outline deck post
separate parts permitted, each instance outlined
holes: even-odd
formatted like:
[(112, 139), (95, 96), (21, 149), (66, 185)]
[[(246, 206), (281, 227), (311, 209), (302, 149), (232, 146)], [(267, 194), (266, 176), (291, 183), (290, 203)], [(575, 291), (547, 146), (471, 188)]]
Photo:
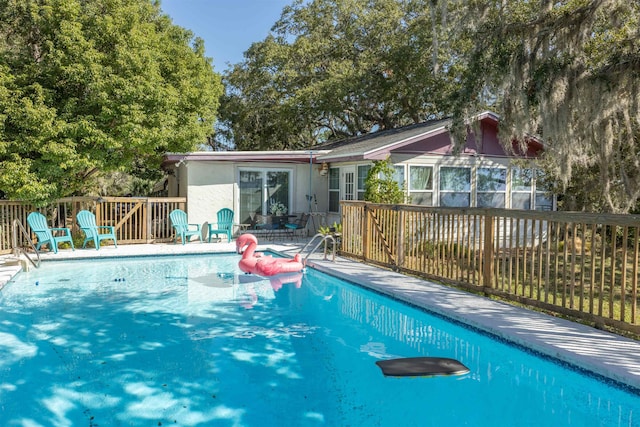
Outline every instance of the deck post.
[(152, 223), (152, 202), (147, 197), (142, 206), (143, 209), (142, 214), (143, 222), (145, 225), (141, 238), (147, 242), (145, 243), (152, 243), (155, 237), (153, 228)]
[(394, 208), (398, 213), (397, 219), (398, 223), (397, 236), (397, 240), (395, 248), (396, 250), (396, 268), (398, 269), (404, 266), (404, 258), (405, 250), (404, 252), (405, 242), (405, 210), (400, 205), (395, 205)]
[(362, 239), (362, 255), (365, 262), (368, 257), (369, 235), (368, 231), (370, 227), (369, 208), (367, 202), (363, 206), (363, 220), (361, 221), (362, 227), (361, 233)]
[(492, 289), (493, 285), (495, 247), (494, 242), (494, 217), (490, 215), (486, 214), (484, 220), (484, 233), (483, 256), (483, 287)]

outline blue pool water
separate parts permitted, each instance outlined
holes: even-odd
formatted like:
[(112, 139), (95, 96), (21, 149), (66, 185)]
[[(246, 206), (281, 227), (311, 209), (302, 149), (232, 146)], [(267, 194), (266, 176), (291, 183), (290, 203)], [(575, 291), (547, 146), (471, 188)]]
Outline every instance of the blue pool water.
[[(44, 263), (40, 269), (20, 274), (0, 292), (0, 426), (17, 426), (511, 426), (640, 426), (640, 397), (432, 315), (310, 269), (299, 283), (277, 282), (244, 275), (237, 269), (237, 254)], [(416, 378), (384, 377), (375, 362), (392, 357), (445, 356), (462, 361), (471, 371), (463, 376)]]

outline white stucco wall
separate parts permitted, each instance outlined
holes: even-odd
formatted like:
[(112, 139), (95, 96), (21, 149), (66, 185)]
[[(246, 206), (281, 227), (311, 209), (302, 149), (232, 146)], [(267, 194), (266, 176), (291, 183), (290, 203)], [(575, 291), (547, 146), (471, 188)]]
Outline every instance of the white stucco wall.
[[(203, 224), (204, 222), (215, 223), (217, 211), (223, 208), (229, 208), (239, 213), (238, 187), (239, 171), (243, 169), (268, 169), (287, 170), (291, 171), (291, 184), (292, 192), (290, 213), (298, 215), (309, 210), (309, 202), (306, 195), (312, 194), (311, 207), (312, 211), (326, 212), (328, 200), (328, 177), (320, 174), (320, 165), (313, 165), (310, 170), (310, 164), (288, 164), (247, 162), (243, 163), (221, 162), (196, 162), (192, 161), (182, 165), (178, 180), (181, 193), (187, 197), (187, 210), (190, 223)], [(236, 217), (235, 222), (240, 222)]]
[(223, 208), (227, 208), (234, 209), (234, 189), (235, 185), (234, 166), (232, 163), (227, 163), (219, 162), (215, 163), (207, 162), (188, 162), (187, 168), (188, 172), (187, 209), (189, 222), (199, 224), (206, 222), (212, 223), (216, 223), (216, 213)]
[[(305, 165), (297, 165), (294, 181), (294, 192), (295, 198), (293, 202), (294, 206), (295, 212), (309, 212), (310, 206), (312, 211), (316, 210), (316, 205), (315, 201), (317, 201), (317, 210), (326, 212), (327, 206), (328, 176), (322, 176), (320, 173), (320, 166), (314, 164), (311, 168), (310, 174), (310, 165)], [(307, 194), (311, 196), (311, 204), (307, 199)]]
[[(296, 184), (294, 191), (295, 198), (294, 203), (294, 213), (298, 214), (311, 211), (313, 215), (310, 219), (307, 225), (308, 232), (312, 235), (316, 233), (319, 226), (326, 221), (326, 214), (328, 207), (328, 175), (323, 176), (320, 172), (322, 165), (314, 164), (311, 168), (310, 174), (310, 165), (305, 165), (298, 165), (296, 169), (296, 177), (293, 179)], [(311, 195), (311, 201), (307, 200), (307, 195)]]
[(170, 197), (186, 197), (187, 193), (188, 183), (188, 172), (185, 165), (181, 164), (173, 169), (174, 174), (169, 180), (169, 189), (168, 187)]

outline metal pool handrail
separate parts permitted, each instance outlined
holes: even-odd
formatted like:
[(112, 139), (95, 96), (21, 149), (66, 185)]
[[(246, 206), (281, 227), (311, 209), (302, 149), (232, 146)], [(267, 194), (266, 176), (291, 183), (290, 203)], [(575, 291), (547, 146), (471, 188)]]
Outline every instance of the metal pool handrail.
[[(20, 251), (21, 251), (34, 267), (39, 268), (41, 261), (40, 257), (39, 252), (36, 248), (28, 233), (22, 224), (18, 219), (14, 219), (13, 224), (12, 244), (14, 253), (14, 255), (18, 256)], [(30, 246), (36, 254), (37, 258), (37, 262), (34, 262), (27, 251), (23, 248), (18, 245), (17, 240), (17, 235), (20, 230)]]
[(305, 264), (310, 255), (324, 242), (324, 259), (327, 260), (327, 241), (331, 240), (333, 244), (332, 253), (332, 261), (335, 262), (336, 246), (336, 241), (334, 237), (329, 234), (325, 235), (321, 233), (317, 233), (319, 234), (314, 235), (310, 241), (301, 249), (299, 253), (302, 254), (317, 238), (321, 238), (319, 242), (310, 250), (303, 260), (303, 264)]

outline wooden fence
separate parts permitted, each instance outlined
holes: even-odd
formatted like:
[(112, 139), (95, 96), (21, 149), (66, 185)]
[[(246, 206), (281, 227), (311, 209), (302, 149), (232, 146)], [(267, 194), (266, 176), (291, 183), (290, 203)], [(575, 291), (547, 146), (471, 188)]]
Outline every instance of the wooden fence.
[[(175, 209), (185, 209), (187, 198), (108, 197), (71, 197), (62, 199), (43, 207), (37, 208), (29, 204), (12, 201), (0, 201), (0, 254), (11, 253), (12, 249), (13, 220), (18, 219), (30, 233), (26, 218), (31, 211), (40, 211), (46, 216), (51, 227), (67, 227), (71, 229), (73, 235), (79, 237), (83, 236), (77, 225), (75, 220), (77, 212), (84, 209), (91, 211), (96, 215), (96, 221), (98, 225), (109, 225), (115, 227), (118, 243), (131, 244), (163, 242), (173, 239), (173, 232), (168, 213)], [(19, 244), (24, 245), (23, 236), (17, 235)]]
[(598, 326), (605, 325), (640, 334), (640, 322), (638, 286), (640, 275), (639, 267), (640, 215), (618, 215), (469, 208), (432, 208), (410, 205), (387, 205), (342, 201), (342, 254), (407, 273), (414, 274), (512, 300), (588, 321)]

